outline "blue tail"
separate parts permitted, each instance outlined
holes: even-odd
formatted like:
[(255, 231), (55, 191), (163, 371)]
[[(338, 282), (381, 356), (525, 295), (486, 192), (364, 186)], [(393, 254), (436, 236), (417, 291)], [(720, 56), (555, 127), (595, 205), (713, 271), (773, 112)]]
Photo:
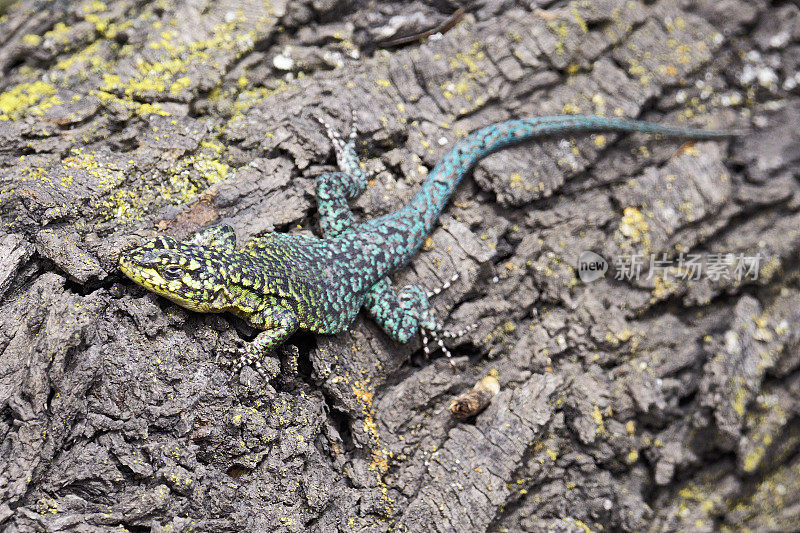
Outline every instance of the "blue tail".
[(458, 142), (434, 167), (418, 192), (406, 206), (395, 212), (363, 224), (361, 228), (366, 231), (393, 228), (397, 229), (392, 240), (396, 250), (401, 257), (396, 258), (395, 269), (407, 262), (417, 251), (429, 234), (460, 181), (479, 160), (502, 148), (536, 138), (582, 133), (609, 132), (640, 132), (677, 138), (698, 139), (716, 139), (743, 135), (740, 131), (706, 130), (668, 126), (642, 121), (598, 116), (558, 115), (512, 120), (495, 124), (479, 129)]

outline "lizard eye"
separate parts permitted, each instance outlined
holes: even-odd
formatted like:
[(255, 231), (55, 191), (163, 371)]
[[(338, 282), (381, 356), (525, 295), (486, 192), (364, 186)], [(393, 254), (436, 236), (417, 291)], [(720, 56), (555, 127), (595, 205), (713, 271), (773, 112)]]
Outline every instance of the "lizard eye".
[(183, 271), (180, 267), (176, 266), (167, 266), (163, 271), (163, 277), (168, 280), (174, 280), (178, 279), (183, 275)]

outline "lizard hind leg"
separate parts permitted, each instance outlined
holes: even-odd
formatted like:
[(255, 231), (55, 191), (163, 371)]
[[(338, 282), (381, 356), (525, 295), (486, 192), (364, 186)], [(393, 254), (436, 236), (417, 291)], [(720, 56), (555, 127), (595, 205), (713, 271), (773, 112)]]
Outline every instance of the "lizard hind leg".
[(437, 319), (429, 300), (429, 295), (438, 294), (458, 277), (454, 276), (438, 289), (429, 291), (415, 285), (407, 285), (395, 294), (388, 279), (381, 280), (368, 294), (364, 305), (381, 327), (395, 340), (402, 343), (408, 342), (417, 332), (421, 335), (426, 358), (431, 354), (431, 340), (441, 349), (453, 366), (451, 353), (444, 344), (445, 338), (456, 338), (478, 327), (473, 325), (455, 332), (445, 331), (442, 325)]
[[(433, 328), (420, 327), (423, 342), (423, 346), (426, 358), (430, 355), (429, 343), (431, 339), (435, 342), (448, 359), (451, 365), (455, 370), (455, 365), (452, 360), (452, 354), (444, 343), (444, 338), (454, 339), (460, 337), (477, 328), (477, 324), (472, 324), (466, 327), (456, 331), (449, 331), (443, 330), (442, 324), (437, 321)], [(430, 340), (428, 336), (430, 334)]]
[(336, 155), (337, 165), (341, 172), (360, 178), (359, 183), (365, 186), (367, 179), (365, 171), (362, 169), (361, 164), (355, 149), (355, 143), (357, 135), (357, 120), (355, 110), (352, 113), (352, 119), (351, 131), (346, 139), (326, 121), (315, 115), (314, 119), (318, 121), (325, 129), (326, 133), (332, 144)]
[(350, 230), (355, 223), (355, 217), (347, 201), (358, 197), (365, 190), (367, 183), (367, 174), (362, 168), (355, 150), (355, 140), (357, 129), (354, 112), (352, 129), (347, 141), (324, 120), (316, 116), (313, 117), (323, 125), (329, 138), (334, 146), (339, 172), (329, 172), (321, 174), (316, 181), (316, 194), (321, 228), (325, 237), (335, 237)]
[(348, 199), (358, 196), (363, 188), (354, 176), (340, 172), (327, 172), (317, 177), (316, 184), (316, 194), (320, 219), (320, 226), (325, 237), (330, 238), (338, 236), (352, 228), (355, 223), (355, 216), (348, 203)]

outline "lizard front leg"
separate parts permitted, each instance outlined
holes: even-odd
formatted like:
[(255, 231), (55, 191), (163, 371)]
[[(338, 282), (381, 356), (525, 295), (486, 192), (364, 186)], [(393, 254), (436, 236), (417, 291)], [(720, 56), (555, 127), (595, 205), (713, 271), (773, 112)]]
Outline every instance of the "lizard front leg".
[(264, 330), (257, 335), (255, 339), (241, 351), (239, 359), (234, 365), (234, 372), (245, 366), (252, 366), (261, 374), (261, 361), (268, 353), (288, 339), (299, 327), (299, 319), (295, 312), (287, 308), (279, 306), (270, 306), (260, 311), (253, 313), (247, 317), (247, 321), (254, 327)]

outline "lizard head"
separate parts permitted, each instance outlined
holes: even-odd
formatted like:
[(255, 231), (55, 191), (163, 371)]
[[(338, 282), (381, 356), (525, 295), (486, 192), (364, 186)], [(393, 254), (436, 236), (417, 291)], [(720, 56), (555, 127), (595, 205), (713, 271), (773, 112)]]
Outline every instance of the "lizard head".
[(224, 252), (191, 243), (182, 242), (170, 237), (157, 237), (143, 245), (122, 253), (119, 260), (120, 269), (128, 277), (140, 285), (188, 309), (204, 312), (213, 312), (225, 310), (226, 295), (224, 273)]

